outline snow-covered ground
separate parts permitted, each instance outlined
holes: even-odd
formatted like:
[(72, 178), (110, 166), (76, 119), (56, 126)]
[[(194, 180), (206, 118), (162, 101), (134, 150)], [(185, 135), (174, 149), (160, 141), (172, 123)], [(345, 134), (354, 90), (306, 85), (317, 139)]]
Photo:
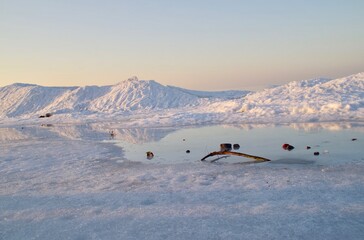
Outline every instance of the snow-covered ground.
[[(0, 88), (0, 123), (4, 124), (33, 123), (65, 123), (84, 122), (113, 121), (119, 120), (125, 123), (126, 127), (145, 126), (174, 126), (204, 124), (272, 123), (339, 121), (364, 121), (364, 72), (346, 77), (332, 80), (324, 78), (291, 82), (285, 85), (257, 92), (239, 91), (225, 91), (217, 92), (195, 91), (169, 86), (164, 86), (152, 80), (147, 81), (132, 78), (112, 86), (64, 87), (47, 87), (25, 84), (15, 84)], [(51, 118), (43, 119), (37, 119), (41, 115), (45, 115), (47, 113), (53, 114)]]
[[(348, 77), (337, 79), (315, 79), (295, 82), (254, 93), (238, 91), (209, 92), (188, 90), (170, 86), (164, 86), (154, 81), (143, 81), (133, 78), (112, 86), (64, 87), (47, 87), (25, 84), (15, 84), (0, 88), (0, 239), (299, 239), (364, 239), (364, 153), (363, 149), (364, 91), (364, 73), (359, 73)], [(211, 150), (205, 145), (234, 140), (242, 145), (241, 151), (271, 159), (271, 162), (252, 164), (223, 161), (212, 163), (199, 161)], [(179, 155), (160, 158), (161, 149), (180, 150), (182, 137), (192, 150), (188, 160), (178, 161)], [(144, 153), (151, 146), (156, 153), (155, 160), (138, 159), (137, 155), (130, 155), (131, 148)], [(296, 149), (290, 152), (282, 150), (281, 145), (286, 141), (295, 145)], [(209, 124), (227, 124), (222, 127), (195, 128)], [(306, 144), (312, 144), (312, 150), (306, 150)], [(320, 151), (319, 157), (313, 156), (313, 151)], [(286, 123), (285, 127), (276, 126), (277, 123)], [(117, 135), (111, 139), (110, 131)], [(40, 118), (48, 113), (53, 116)], [(268, 127), (258, 123), (269, 123)], [(183, 126), (194, 126), (183, 130)]]
[[(214, 127), (180, 130), (176, 128), (150, 129), (122, 129), (120, 123), (110, 124), (95, 123), (84, 126), (76, 125), (51, 125), (45, 126), (23, 125), (0, 128), (1, 143), (0, 160), (0, 239), (361, 239), (364, 235), (364, 153), (362, 149), (364, 136), (362, 124), (339, 123), (305, 124), (292, 124), (286, 127), (250, 125)], [(156, 146), (171, 135), (180, 140), (180, 136), (193, 137), (207, 137), (214, 134), (226, 133), (228, 139), (238, 140), (241, 134), (242, 150), (272, 158), (271, 162), (252, 164), (239, 164), (202, 162), (197, 159), (182, 163), (172, 163), (156, 164), (152, 160), (126, 161), (125, 150), (114, 144), (119, 141), (142, 145), (151, 142)], [(284, 139), (295, 145), (296, 149), (290, 152), (281, 149), (281, 144)], [(116, 139), (110, 142), (109, 127), (116, 130)], [(306, 141), (311, 142), (313, 149), (308, 153), (305, 145)], [(315, 157), (311, 154), (318, 149), (322, 155)], [(358, 140), (352, 141), (352, 136)]]

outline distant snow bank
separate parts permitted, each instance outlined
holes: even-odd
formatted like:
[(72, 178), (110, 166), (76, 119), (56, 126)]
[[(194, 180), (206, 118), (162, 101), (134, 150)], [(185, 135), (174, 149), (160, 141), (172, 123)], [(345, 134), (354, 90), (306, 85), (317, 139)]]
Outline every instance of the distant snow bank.
[[(125, 121), (126, 126), (171, 126), (182, 125), (254, 122), (260, 123), (275, 122), (306, 122), (329, 121), (360, 121), (364, 120), (364, 72), (338, 79), (319, 78), (310, 80), (296, 81), (280, 86), (253, 93), (248, 91), (226, 91), (214, 92), (190, 90), (171, 86), (164, 86), (153, 80), (139, 80), (135, 77), (111, 86), (59, 87), (46, 87), (28, 84), (14, 84), (0, 88), (0, 123), (23, 122), (62, 122), (103, 121), (116, 120)], [(54, 113), (52, 117), (45, 120), (37, 117), (46, 113)]]
[(273, 118), (283, 120), (290, 122), (295, 121), (316, 121), (341, 120), (358, 120), (364, 118), (364, 72), (346, 77), (332, 80), (324, 78), (292, 82), (285, 85), (250, 94), (245, 97), (241, 110), (247, 119), (260, 118)]

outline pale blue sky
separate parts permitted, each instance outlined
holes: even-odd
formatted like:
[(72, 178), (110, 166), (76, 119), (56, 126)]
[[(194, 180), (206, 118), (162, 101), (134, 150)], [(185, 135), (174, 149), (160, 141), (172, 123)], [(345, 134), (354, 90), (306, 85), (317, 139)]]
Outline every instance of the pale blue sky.
[(114, 84), (135, 75), (142, 79), (153, 79), (163, 84), (203, 90), (247, 89), (258, 90), (270, 85), (322, 76), (333, 77), (340, 77), (364, 71), (364, 0), (258, 0), (254, 1), (234, 0), (186, 0), (182, 1), (164, 0), (22, 0), (0, 0), (0, 85), (4, 86), (16, 82), (32, 83), (51, 86), (86, 85), (105, 85)]

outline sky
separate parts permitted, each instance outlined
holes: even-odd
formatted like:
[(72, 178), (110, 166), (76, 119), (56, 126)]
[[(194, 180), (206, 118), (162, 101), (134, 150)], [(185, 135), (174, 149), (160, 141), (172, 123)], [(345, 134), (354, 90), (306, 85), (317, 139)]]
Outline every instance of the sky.
[(155, 80), (161, 84), (199, 90), (226, 90), (230, 89), (251, 90), (259, 90), (272, 85), (283, 84), (291, 81), (322, 77), (342, 77), (364, 71), (364, 1), (360, 0), (249, 0), (185, 0), (181, 1), (162, 0), (0, 0), (0, 87), (18, 82), (50, 86), (112, 85), (133, 76), (146, 80)]

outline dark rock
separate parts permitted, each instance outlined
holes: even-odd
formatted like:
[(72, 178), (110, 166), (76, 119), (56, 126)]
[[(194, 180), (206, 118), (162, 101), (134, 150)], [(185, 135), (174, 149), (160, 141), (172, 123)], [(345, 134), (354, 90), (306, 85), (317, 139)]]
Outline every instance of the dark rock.
[(228, 143), (223, 143), (221, 144), (220, 145), (220, 151), (231, 151), (232, 149), (232, 144)]
[(147, 160), (148, 158), (149, 160), (153, 158), (154, 156), (153, 152), (149, 151), (147, 153), (146, 151), (147, 156)]
[(294, 149), (294, 146), (293, 146), (289, 144), (286, 143), (282, 145), (282, 147), (285, 151), (286, 150), (290, 151)]

